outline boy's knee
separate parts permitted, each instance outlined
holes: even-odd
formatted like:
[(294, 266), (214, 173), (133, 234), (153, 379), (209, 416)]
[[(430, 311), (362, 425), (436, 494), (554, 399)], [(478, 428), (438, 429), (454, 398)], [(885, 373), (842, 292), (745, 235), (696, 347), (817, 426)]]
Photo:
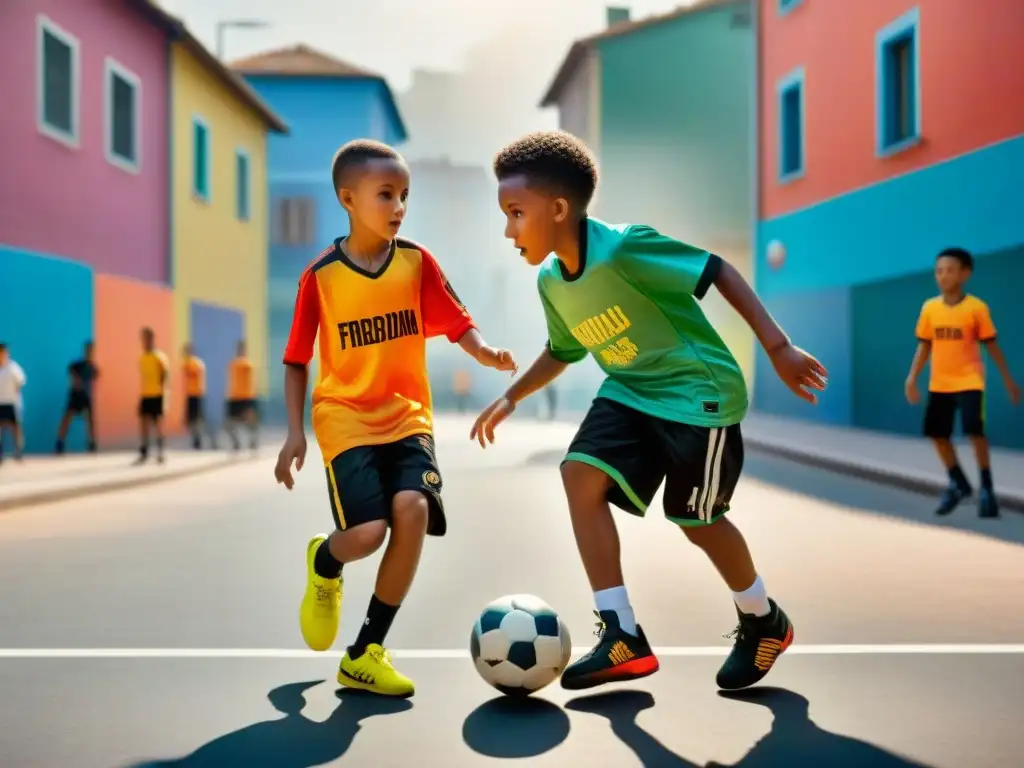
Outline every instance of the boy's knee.
[(343, 539), (345, 550), (354, 558), (360, 558), (365, 557), (375, 552), (383, 545), (387, 532), (387, 522), (383, 520), (374, 520), (342, 531), (340, 535)]
[(429, 504), (425, 495), (419, 491), (403, 491), (396, 494), (392, 502), (392, 528), (396, 530), (407, 531), (411, 533), (426, 532), (429, 519)]
[(695, 525), (680, 525), (679, 527), (686, 537), (688, 541), (698, 547), (703, 548), (723, 535), (731, 525), (724, 515), (719, 517), (709, 524)]
[(605, 500), (611, 480), (604, 471), (586, 463), (571, 460), (563, 463), (560, 469), (564, 488), (570, 500), (586, 501)]

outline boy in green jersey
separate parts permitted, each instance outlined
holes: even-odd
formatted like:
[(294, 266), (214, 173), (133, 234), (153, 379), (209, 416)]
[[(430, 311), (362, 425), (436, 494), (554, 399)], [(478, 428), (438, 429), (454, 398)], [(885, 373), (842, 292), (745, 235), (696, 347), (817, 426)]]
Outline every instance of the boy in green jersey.
[(586, 214), (598, 181), (595, 160), (580, 140), (563, 132), (543, 132), (527, 135), (504, 149), (494, 159), (500, 206), (507, 219), (505, 234), (531, 266), (540, 266), (538, 284), (548, 326), (548, 344), (534, 364), (479, 416), (470, 434), (483, 446), (494, 440), (494, 430), (524, 398), (548, 385), (569, 365), (591, 353), (607, 375), (561, 466), (575, 537), (593, 591), (600, 622), (599, 641), (593, 650), (567, 667), (562, 677), (563, 688), (577, 689), (648, 676), (660, 666), (631, 608), (621, 569), (619, 539), (609, 504), (642, 516), (664, 480), (664, 514), (706, 553), (729, 587), (739, 616), (733, 649), (716, 677), (720, 689), (740, 689), (759, 682), (793, 641), (793, 628), (786, 614), (768, 596), (743, 537), (725, 516), (743, 465), (743, 444), (739, 426), (749, 406), (744, 378), (736, 361), (697, 303), (713, 284), (752, 328), (782, 381), (797, 395), (814, 403), (828, 376), (820, 362), (792, 344), (739, 273), (719, 257), (664, 236), (647, 225), (608, 225)]

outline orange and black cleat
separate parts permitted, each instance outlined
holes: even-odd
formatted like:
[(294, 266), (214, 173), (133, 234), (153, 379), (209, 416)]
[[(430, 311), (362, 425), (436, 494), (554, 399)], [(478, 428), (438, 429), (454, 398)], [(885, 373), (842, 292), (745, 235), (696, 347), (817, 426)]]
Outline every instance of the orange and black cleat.
[(770, 612), (762, 617), (739, 613), (739, 625), (726, 637), (734, 640), (734, 647), (717, 675), (717, 686), (724, 690), (736, 690), (748, 687), (761, 681), (773, 667), (778, 658), (792, 644), (794, 636), (793, 626), (788, 617), (774, 601), (769, 599)]
[(591, 651), (567, 667), (560, 678), (562, 687), (569, 690), (581, 690), (607, 683), (634, 680), (648, 676), (658, 671), (660, 666), (639, 624), (636, 636), (629, 634), (620, 628), (617, 614), (613, 611), (605, 611), (597, 614), (600, 619), (597, 632), (600, 640)]

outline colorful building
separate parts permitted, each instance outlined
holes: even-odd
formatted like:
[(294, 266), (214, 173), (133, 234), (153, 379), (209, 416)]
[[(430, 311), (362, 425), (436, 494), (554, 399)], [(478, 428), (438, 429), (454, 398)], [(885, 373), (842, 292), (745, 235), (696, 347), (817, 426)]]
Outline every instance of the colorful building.
[[(135, 412), (139, 331), (144, 325), (154, 329), (159, 344), (175, 360), (181, 340), (174, 287), (176, 259), (172, 236), (182, 231), (174, 222), (178, 212), (172, 189), (172, 165), (189, 161), (171, 132), (177, 90), (172, 84), (172, 49), (180, 45), (202, 59), (201, 47), (177, 21), (146, 0), (68, 3), (56, 0), (5, 6), (0, 32), (0, 67), (3, 71), (4, 118), (0, 123), (5, 166), (0, 182), (0, 336), (27, 372), (24, 418), (28, 451), (51, 451), (68, 392), (67, 365), (81, 355), (84, 341), (94, 339), (101, 375), (94, 404), (101, 446), (132, 442), (137, 430)], [(260, 293), (253, 289), (253, 298), (240, 299), (237, 293), (206, 292), (202, 297), (235, 308), (260, 307)], [(175, 381), (168, 413), (171, 432), (180, 427), (182, 391)], [(241, 83), (234, 98), (242, 111), (255, 97), (242, 98)], [(69, 448), (83, 445), (80, 423), (70, 439)], [(215, 60), (206, 53), (208, 69), (215, 70)], [(207, 251), (225, 245), (212, 239)]]
[[(754, 79), (754, 37), (748, 0), (704, 0), (665, 14), (633, 21), (627, 8), (608, 8), (606, 29), (573, 44), (540, 105), (558, 107), (560, 127), (584, 139), (599, 158), (601, 181), (592, 212), (601, 219), (649, 224), (671, 236), (718, 253), (749, 277), (751, 272), (754, 169), (753, 158), (754, 124), (751, 101)], [(751, 379), (753, 364), (752, 336), (745, 323), (714, 292), (701, 304)]]
[(374, 138), (396, 146), (406, 139), (406, 130), (388, 83), (379, 75), (338, 60), (303, 45), (264, 53), (234, 62), (232, 66), (290, 125), (290, 137), (271, 136), (268, 145), (268, 171), (271, 243), (269, 252), (267, 305), (268, 350), (271, 363), (268, 386), (268, 417), (283, 418), (283, 377), (275, 363), (281, 360), (291, 321), (298, 278), (303, 268), (334, 239), (348, 233), (347, 217), (338, 202), (329, 176), (332, 156), (343, 143), (356, 138)]
[[(816, 409), (802, 404), (778, 383), (764, 357), (758, 363), (754, 403), (763, 411), (873, 429), (920, 434), (922, 411), (904, 402), (903, 387), (915, 346), (914, 326), (923, 301), (937, 292), (932, 274), (936, 254), (945, 247), (961, 246), (975, 253), (977, 264), (969, 289), (989, 303), (1003, 346), (1019, 379), (1024, 376), (1024, 307), (1016, 293), (1024, 278), (1024, 218), (1021, 214), (1020, 181), (1024, 168), (1024, 68), (992, 64), (1017, 60), (1024, 24), (1024, 5), (1019, 0), (828, 2), (824, 0), (763, 0), (759, 6), (759, 116), (756, 287), (797, 343), (815, 352), (830, 370), (829, 389)], [(1024, 410), (1011, 408), (998, 376), (989, 370), (988, 429), (994, 443), (1024, 448)]]

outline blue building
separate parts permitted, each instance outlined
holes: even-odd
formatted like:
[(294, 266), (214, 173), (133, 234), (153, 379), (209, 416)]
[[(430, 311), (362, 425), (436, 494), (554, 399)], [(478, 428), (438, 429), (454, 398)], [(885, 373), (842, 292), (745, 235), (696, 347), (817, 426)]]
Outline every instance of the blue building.
[(335, 151), (344, 143), (355, 138), (372, 138), (397, 146), (408, 137), (392, 91), (382, 76), (336, 59), (302, 44), (238, 60), (231, 65), (291, 127), (290, 136), (268, 136), (268, 169), (271, 241), (268, 265), (268, 353), (271, 370), (267, 401), (268, 418), (283, 418), (283, 376), (273, 374), (276, 362), (281, 360), (289, 331), (297, 282), (302, 269), (335, 238), (348, 233), (347, 217), (337, 200), (330, 178), (330, 164)]

